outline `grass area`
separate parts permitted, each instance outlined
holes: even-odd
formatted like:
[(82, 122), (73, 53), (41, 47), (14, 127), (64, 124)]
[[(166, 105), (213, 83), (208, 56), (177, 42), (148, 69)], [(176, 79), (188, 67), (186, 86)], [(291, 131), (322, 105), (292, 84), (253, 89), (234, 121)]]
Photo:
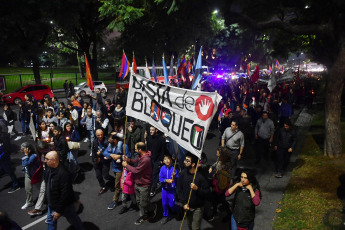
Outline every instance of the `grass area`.
[[(323, 156), (322, 148), (319, 147), (323, 145), (323, 139), (319, 137), (323, 137), (324, 133), (324, 116), (323, 112), (319, 112), (314, 118), (311, 128), (305, 140), (303, 148), (301, 152), (298, 166), (293, 170), (291, 179), (288, 186), (284, 199), (281, 206), (281, 213), (278, 214), (274, 224), (274, 229), (280, 230), (297, 229), (344, 229), (345, 215), (341, 214), (342, 205), (336, 194), (337, 188), (340, 184), (338, 177), (345, 172), (345, 156), (335, 159), (330, 159)], [(342, 118), (342, 127), (343, 151), (345, 148), (345, 122)], [(318, 139), (322, 139), (320, 144)]]
[[(63, 84), (65, 80), (72, 81), (75, 85), (87, 80), (84, 78), (80, 78), (79, 73), (78, 67), (66, 67), (64, 68), (52, 68), (54, 69), (46, 68), (40, 68), (41, 79), (42, 83), (48, 85), (54, 89), (59, 89), (63, 88)], [(8, 89), (3, 93), (12, 92), (22, 86), (35, 83), (32, 68), (24, 68), (0, 67), (0, 77), (1, 75), (5, 76), (6, 88)], [(115, 84), (114, 73), (115, 75), (115, 70), (109, 69), (99, 69), (99, 79), (105, 82), (106, 85)], [(53, 76), (51, 80), (51, 76)]]

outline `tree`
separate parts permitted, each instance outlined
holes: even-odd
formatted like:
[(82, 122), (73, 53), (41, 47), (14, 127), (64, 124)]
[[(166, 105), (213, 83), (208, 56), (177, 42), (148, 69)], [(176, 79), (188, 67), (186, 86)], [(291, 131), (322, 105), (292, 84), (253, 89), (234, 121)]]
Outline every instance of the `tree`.
[(39, 57), (47, 47), (46, 44), (47, 39), (51, 31), (50, 30), (49, 22), (44, 19), (44, 13), (41, 7), (42, 1), (40, 0), (25, 1), (21, 0), (5, 1), (1, 0), (0, 2), (1, 6), (0, 11), (1, 16), (0, 21), (0, 51), (2, 55), (7, 55), (13, 63), (23, 61), (32, 64), (34, 76), (36, 84), (40, 84), (41, 82), (39, 68), (40, 64)]
[(344, 14), (345, 6), (345, 2), (333, 0), (327, 1), (314, 0), (316, 1), (300, 0), (285, 1), (281, 0), (275, 1), (257, 0), (259, 1), (223, 1), (223, 13), (228, 24), (237, 23), (259, 30), (264, 31), (268, 29), (274, 29), (283, 31), (287, 36), (295, 41), (295, 47), (305, 50), (313, 60), (320, 62), (326, 65), (329, 71), (326, 81), (325, 116), (325, 138), (324, 155), (331, 157), (338, 157), (342, 155), (341, 127), (340, 123), (341, 107), (341, 96), (344, 84), (345, 76), (345, 18)]

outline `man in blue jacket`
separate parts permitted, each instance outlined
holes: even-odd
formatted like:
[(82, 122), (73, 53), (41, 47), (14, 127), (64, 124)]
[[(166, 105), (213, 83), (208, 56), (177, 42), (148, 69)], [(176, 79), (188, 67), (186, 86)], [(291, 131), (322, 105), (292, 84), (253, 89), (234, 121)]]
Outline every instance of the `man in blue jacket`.
[[(113, 199), (113, 200), (109, 205), (107, 210), (111, 210), (118, 206), (119, 206), (119, 198), (121, 193), (121, 189), (120, 182), (123, 169), (122, 163), (123, 147), (123, 142), (115, 135), (110, 135), (108, 139), (108, 143), (109, 143), (107, 147), (104, 151), (103, 154), (105, 158), (113, 160), (112, 161), (112, 171), (114, 172), (115, 176), (115, 193)], [(128, 145), (125, 145), (125, 153), (127, 157), (130, 157), (131, 155), (128, 149)]]

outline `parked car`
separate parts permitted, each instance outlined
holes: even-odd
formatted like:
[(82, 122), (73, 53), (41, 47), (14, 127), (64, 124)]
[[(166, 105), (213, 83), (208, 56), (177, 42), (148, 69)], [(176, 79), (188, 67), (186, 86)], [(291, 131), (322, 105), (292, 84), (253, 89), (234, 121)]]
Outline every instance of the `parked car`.
[[(83, 82), (74, 87), (75, 92), (79, 94), (79, 95), (83, 97), (87, 95), (90, 95), (92, 91), (91, 90), (87, 85), (86, 82)], [(96, 90), (98, 88), (100, 89), (101, 93), (107, 93), (107, 88), (103, 81), (93, 81), (94, 86), (94, 90)]]
[(27, 94), (32, 94), (36, 101), (37, 100), (41, 100), (44, 98), (50, 98), (54, 97), (53, 91), (52, 91), (48, 85), (41, 85), (37, 84), (39, 85), (27, 85), (22, 87), (18, 89), (12, 93), (10, 93), (3, 95), (1, 99), (4, 103), (9, 104), (18, 104), (23, 101), (25, 101), (24, 96)]

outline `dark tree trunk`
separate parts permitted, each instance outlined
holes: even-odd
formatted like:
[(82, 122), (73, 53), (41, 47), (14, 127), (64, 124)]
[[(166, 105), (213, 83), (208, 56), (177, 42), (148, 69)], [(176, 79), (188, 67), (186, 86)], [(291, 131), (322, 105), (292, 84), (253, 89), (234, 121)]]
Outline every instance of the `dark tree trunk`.
[(345, 72), (345, 41), (341, 47), (337, 58), (334, 64), (330, 70), (326, 82), (325, 120), (325, 138), (324, 155), (332, 158), (334, 157), (338, 157), (342, 155), (342, 148), (341, 125), (341, 97), (343, 89), (344, 84)]
[(35, 82), (37, 84), (41, 84), (40, 74), (39, 65), (39, 61), (37, 57), (35, 57), (32, 59), (33, 63), (33, 70)]
[(79, 51), (77, 51), (77, 56), (78, 66), (80, 74), (80, 78), (85, 78), (82, 66), (80, 65), (82, 65), (80, 59), (81, 57), (79, 55)]

